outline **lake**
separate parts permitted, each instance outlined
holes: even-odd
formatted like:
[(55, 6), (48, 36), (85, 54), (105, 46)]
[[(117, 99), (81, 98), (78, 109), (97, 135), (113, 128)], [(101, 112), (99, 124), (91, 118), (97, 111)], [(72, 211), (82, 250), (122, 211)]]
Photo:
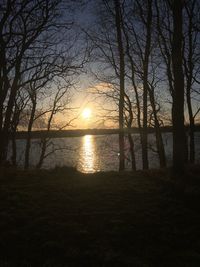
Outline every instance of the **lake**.
[[(118, 170), (118, 159), (119, 155), (118, 142), (118, 135), (114, 134), (109, 135), (87, 135), (80, 137), (75, 137), (57, 138), (51, 139), (51, 143), (47, 151), (51, 154), (44, 160), (43, 168), (53, 168), (56, 166), (74, 166), (80, 171), (86, 173), (91, 173), (101, 171), (105, 171)], [(154, 134), (148, 134), (149, 142), (149, 162), (150, 168), (159, 168), (159, 163), (157, 154), (155, 151), (155, 139)], [(170, 166), (172, 158), (172, 133), (163, 133), (163, 139), (165, 147), (168, 167)], [(36, 165), (39, 158), (40, 149), (39, 140), (33, 138), (30, 159), (30, 164), (33, 168)], [(135, 152), (137, 169), (142, 169), (141, 152), (141, 148), (138, 134), (133, 134), (135, 145)], [(24, 158), (25, 142), (24, 140), (17, 140), (17, 150), (18, 154), (17, 159), (19, 165), (23, 165)], [(195, 134), (195, 145), (197, 162), (200, 162), (200, 134), (199, 132)], [(125, 142), (126, 169), (131, 169), (131, 164), (129, 152), (129, 145), (127, 139)], [(57, 150), (53, 153), (50, 153), (54, 150)]]

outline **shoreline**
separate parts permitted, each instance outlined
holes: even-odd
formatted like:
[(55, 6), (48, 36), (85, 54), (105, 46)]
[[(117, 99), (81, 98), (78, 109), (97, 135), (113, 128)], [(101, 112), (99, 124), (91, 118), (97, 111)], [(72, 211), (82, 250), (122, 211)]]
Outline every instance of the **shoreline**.
[[(30, 134), (31, 139), (50, 138), (54, 138), (75, 137), (80, 137), (86, 135), (103, 135), (118, 134), (120, 133), (119, 129), (78, 129), (76, 130), (52, 130), (48, 131), (44, 130), (38, 131), (31, 131)], [(18, 139), (26, 139), (29, 132), (25, 131), (17, 131), (16, 134), (15, 138)], [(124, 130), (124, 134), (132, 133), (133, 134), (137, 134), (139, 133), (139, 129), (135, 127), (131, 128), (131, 130), (125, 129)], [(166, 126), (160, 128), (162, 133), (172, 133), (172, 126)], [(149, 134), (155, 132), (155, 128), (148, 127), (148, 130), (147, 128)], [(196, 125), (195, 128), (195, 132), (200, 132), (200, 125)], [(189, 131), (189, 126), (184, 127), (188, 133)]]

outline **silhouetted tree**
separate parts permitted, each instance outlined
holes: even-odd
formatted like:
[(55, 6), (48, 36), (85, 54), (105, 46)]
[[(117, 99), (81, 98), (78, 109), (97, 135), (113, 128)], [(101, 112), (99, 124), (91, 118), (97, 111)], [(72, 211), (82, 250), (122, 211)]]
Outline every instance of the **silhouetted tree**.
[[(0, 165), (6, 160), (9, 140), (12, 133), (13, 145), (13, 162), (16, 162), (15, 144), (14, 140), (15, 134), (20, 123), (20, 115), (27, 106), (18, 106), (18, 97), (22, 91), (26, 93), (25, 97), (29, 96), (29, 100), (27, 104), (31, 110), (28, 123), (27, 124), (28, 128), (25, 153), (25, 168), (29, 167), (29, 157), (31, 142), (31, 133), (33, 124), (38, 117), (37, 107), (41, 105), (39, 97), (39, 91), (48, 98), (48, 90), (51, 86), (50, 84), (56, 76), (66, 80), (68, 89), (68, 81), (74, 79), (74, 76), (78, 74), (83, 67), (86, 57), (85, 46), (83, 51), (81, 47), (78, 48), (77, 39), (78, 32), (72, 32), (73, 21), (71, 19), (67, 8), (73, 7), (73, 1), (65, 2), (61, 0), (52, 0), (48, 1), (44, 0), (34, 1), (24, 0), (26, 1), (4, 1), (1, 6), (0, 23), (0, 53), (1, 57), (0, 62), (0, 135), (1, 139), (0, 148)], [(65, 13), (68, 14), (69, 18), (65, 19), (61, 14), (66, 7)], [(51, 111), (45, 109), (44, 114)]]
[(174, 88), (172, 108), (173, 135), (173, 171), (175, 175), (180, 175), (184, 173), (184, 169), (187, 156), (187, 146), (185, 129), (184, 124), (184, 80), (182, 59), (183, 51), (183, 1), (178, 1), (172, 0), (171, 5), (173, 16), (173, 29), (172, 52), (172, 63), (174, 79)]
[[(134, 91), (134, 96), (136, 100), (137, 118), (137, 123), (140, 130), (140, 134), (142, 149), (142, 155), (143, 167), (144, 169), (148, 168), (148, 131), (147, 127), (149, 123), (155, 127), (157, 152), (159, 156), (160, 166), (163, 167), (166, 165), (165, 152), (160, 127), (159, 117), (160, 105), (156, 103), (155, 92), (155, 88), (160, 78), (158, 73), (160, 62), (157, 63), (157, 39), (155, 35), (154, 24), (154, 1), (132, 1), (133, 8), (126, 11), (123, 27), (126, 43), (126, 50), (128, 65), (130, 70), (128, 75), (131, 81)], [(141, 83), (142, 85), (142, 97), (138, 94), (141, 90)], [(153, 117), (149, 116), (150, 108), (152, 111)]]
[[(110, 87), (111, 91), (103, 92), (97, 91), (102, 95), (107, 96), (107, 98), (113, 99), (113, 103), (115, 103), (116, 110), (118, 114), (119, 140), (119, 170), (124, 170), (125, 166), (124, 139), (124, 131), (125, 123), (124, 119), (125, 107), (125, 63), (125, 56), (123, 36), (122, 27), (122, 15), (121, 2), (117, 0), (110, 1), (100, 1), (99, 6), (101, 9), (101, 14), (97, 17), (101, 19), (96, 24), (96, 32), (92, 29), (87, 30), (86, 33), (91, 41), (94, 48), (93, 53), (95, 59), (99, 62), (103, 62), (101, 69), (104, 68), (104, 70), (95, 73), (95, 78), (102, 83), (113, 85)], [(110, 25), (112, 25), (112, 30), (109, 32)]]
[(199, 77), (199, 58), (200, 54), (199, 50), (200, 46), (199, 41), (200, 35), (200, 31), (196, 30), (198, 12), (200, 12), (200, 6), (197, 1), (191, 0), (193, 1), (186, 1), (184, 4), (184, 25), (183, 23), (184, 29), (184, 51), (183, 55), (184, 67), (185, 80), (186, 100), (188, 110), (189, 120), (189, 138), (190, 136), (189, 145), (189, 159), (190, 163), (194, 163), (195, 159), (195, 118), (200, 110), (199, 104), (195, 111), (193, 98), (196, 94), (194, 89), (198, 83)]
[(124, 144), (124, 102), (125, 82), (125, 70), (124, 47), (122, 37), (122, 21), (121, 23), (122, 17), (120, 5), (120, 1), (118, 0), (114, 0), (115, 14), (115, 21), (117, 36), (117, 44), (119, 56), (119, 86), (120, 90), (119, 99), (119, 131), (120, 129), (119, 138), (119, 149), (120, 153), (119, 158), (119, 170), (123, 170), (125, 169), (125, 165)]
[[(0, 56), (1, 60), (0, 65), (1, 70), (0, 79), (0, 136), (1, 140), (0, 149), (0, 163), (6, 160), (9, 139), (11, 128), (13, 110), (18, 90), (20, 90), (20, 83), (22, 76), (25, 77), (24, 63), (30, 50), (34, 50), (35, 47), (39, 48), (41, 38), (47, 30), (53, 30), (55, 26), (55, 21), (58, 16), (58, 6), (60, 1), (55, 0), (45, 1), (46, 0), (32, 1), (26, 0), (21, 2), (8, 0), (3, 2), (1, 6), (0, 25)], [(48, 35), (47, 33), (45, 38), (49, 38)]]

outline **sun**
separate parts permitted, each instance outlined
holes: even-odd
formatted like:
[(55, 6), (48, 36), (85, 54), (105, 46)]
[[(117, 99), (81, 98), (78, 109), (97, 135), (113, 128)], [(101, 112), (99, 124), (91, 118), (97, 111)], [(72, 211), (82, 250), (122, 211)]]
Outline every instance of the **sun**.
[(92, 114), (92, 112), (90, 108), (85, 108), (82, 112), (82, 117), (85, 119), (90, 119), (90, 118)]

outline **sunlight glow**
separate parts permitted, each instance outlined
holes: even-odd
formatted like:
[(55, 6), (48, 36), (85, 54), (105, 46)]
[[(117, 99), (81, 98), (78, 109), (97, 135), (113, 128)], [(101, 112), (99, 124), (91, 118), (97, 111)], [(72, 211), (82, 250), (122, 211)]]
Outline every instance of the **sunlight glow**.
[(89, 119), (91, 117), (92, 113), (91, 109), (89, 108), (85, 108), (82, 112), (82, 117), (85, 119)]
[(91, 135), (88, 135), (84, 136), (82, 140), (83, 140), (82, 148), (80, 152), (80, 156), (81, 170), (82, 172), (91, 173), (95, 171), (95, 160), (96, 154), (94, 144), (93, 136)]

